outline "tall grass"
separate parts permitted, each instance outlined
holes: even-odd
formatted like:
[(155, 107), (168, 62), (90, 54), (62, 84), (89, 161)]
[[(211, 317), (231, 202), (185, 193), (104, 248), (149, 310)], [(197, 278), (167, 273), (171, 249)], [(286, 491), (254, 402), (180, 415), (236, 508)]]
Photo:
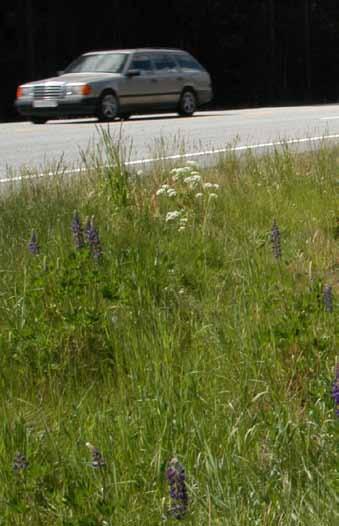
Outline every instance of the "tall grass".
[[(166, 469), (173, 456), (185, 467), (188, 504), (181, 522), (196, 526), (281, 525), (330, 526), (338, 523), (338, 430), (331, 392), (337, 351), (338, 243), (338, 205), (337, 196), (339, 148), (333, 147), (295, 155), (288, 148), (263, 157), (225, 155), (214, 168), (201, 170), (191, 165), (160, 166), (144, 177), (126, 171), (120, 144), (111, 143), (108, 133), (103, 136), (105, 163), (101, 154), (86, 154), (86, 169), (70, 179), (61, 173), (46, 179), (27, 181), (0, 196), (0, 394), (0, 525), (68, 526), (117, 525), (155, 525), (178, 522), (171, 509)], [(86, 238), (86, 223), (93, 218), (103, 256), (95, 258), (89, 241), (80, 250), (75, 246), (70, 225), (76, 210)], [(36, 233), (40, 253), (32, 254), (28, 248), (32, 230)], [(280, 255), (272, 245), (272, 225), (279, 231)], [(331, 286), (332, 310), (325, 307), (324, 287)]]

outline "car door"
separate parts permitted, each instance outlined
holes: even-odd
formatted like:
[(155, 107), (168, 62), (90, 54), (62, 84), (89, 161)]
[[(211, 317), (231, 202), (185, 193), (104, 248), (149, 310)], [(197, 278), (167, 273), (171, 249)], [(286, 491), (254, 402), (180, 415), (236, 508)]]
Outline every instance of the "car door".
[(157, 95), (157, 81), (152, 62), (148, 54), (144, 53), (135, 53), (131, 60), (123, 80), (120, 85), (119, 96), (121, 105), (127, 109), (136, 110), (140, 110), (149, 106), (155, 104)]
[(169, 53), (161, 52), (153, 52), (151, 55), (158, 83), (157, 90), (158, 92), (157, 103), (160, 108), (175, 108), (179, 101), (183, 86), (183, 76), (175, 61)]

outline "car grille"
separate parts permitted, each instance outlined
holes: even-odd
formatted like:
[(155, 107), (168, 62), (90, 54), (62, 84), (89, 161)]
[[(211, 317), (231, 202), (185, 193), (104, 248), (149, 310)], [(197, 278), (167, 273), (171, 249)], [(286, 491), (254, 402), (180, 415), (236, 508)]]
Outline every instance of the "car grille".
[(40, 99), (59, 98), (63, 96), (64, 94), (64, 88), (65, 87), (60, 84), (54, 85), (45, 84), (41, 84), (43, 85), (38, 85), (34, 86), (33, 90), (33, 94), (35, 99)]

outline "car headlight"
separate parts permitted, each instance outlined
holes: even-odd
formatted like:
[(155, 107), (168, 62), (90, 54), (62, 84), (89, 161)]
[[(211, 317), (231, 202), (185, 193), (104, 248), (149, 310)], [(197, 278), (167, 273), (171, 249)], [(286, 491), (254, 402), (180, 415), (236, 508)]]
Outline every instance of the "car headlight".
[(24, 97), (32, 96), (33, 94), (33, 87), (31, 86), (18, 86), (16, 94), (17, 98)]
[(66, 87), (66, 95), (81, 95), (85, 96), (89, 95), (92, 91), (92, 87), (87, 84), (67, 84)]

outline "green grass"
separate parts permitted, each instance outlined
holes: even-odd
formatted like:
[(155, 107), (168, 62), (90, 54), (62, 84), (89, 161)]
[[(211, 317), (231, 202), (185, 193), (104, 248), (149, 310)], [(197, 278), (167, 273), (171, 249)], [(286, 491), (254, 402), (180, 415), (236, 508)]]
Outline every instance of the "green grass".
[[(331, 393), (337, 352), (338, 242), (338, 179), (339, 147), (325, 148), (297, 155), (286, 149), (263, 157), (226, 155), (214, 168), (199, 171), (203, 182), (219, 184), (219, 188), (188, 187), (182, 174), (175, 180), (170, 168), (156, 165), (146, 177), (130, 177), (121, 161), (119, 147), (103, 137), (111, 168), (102, 168), (99, 155), (87, 156), (87, 167), (79, 176), (67, 177), (59, 173), (47, 179), (24, 181), (22, 185), (2, 193), (0, 204), (0, 525), (68, 526), (141, 525), (149, 526), (179, 522), (167, 515), (170, 504), (165, 472), (168, 461), (175, 455), (186, 468), (189, 507), (183, 523), (198, 526), (282, 525), (328, 526), (338, 524), (338, 425)], [(88, 247), (76, 251), (70, 227), (74, 209), (84, 218), (94, 216), (103, 251), (102, 260), (95, 262)], [(280, 229), (282, 258), (274, 258), (270, 236), (274, 219)], [(88, 441), (100, 449), (107, 467), (92, 469)], [(333, 312), (326, 312), (322, 296), (325, 284), (333, 286)], [(24, 453), (30, 465), (18, 473), (12, 469), (16, 452)], [(34, 228), (41, 249), (36, 257), (26, 248)], [(156, 195), (163, 183), (176, 190), (176, 196)], [(166, 213), (178, 210), (181, 217), (166, 222)]]

